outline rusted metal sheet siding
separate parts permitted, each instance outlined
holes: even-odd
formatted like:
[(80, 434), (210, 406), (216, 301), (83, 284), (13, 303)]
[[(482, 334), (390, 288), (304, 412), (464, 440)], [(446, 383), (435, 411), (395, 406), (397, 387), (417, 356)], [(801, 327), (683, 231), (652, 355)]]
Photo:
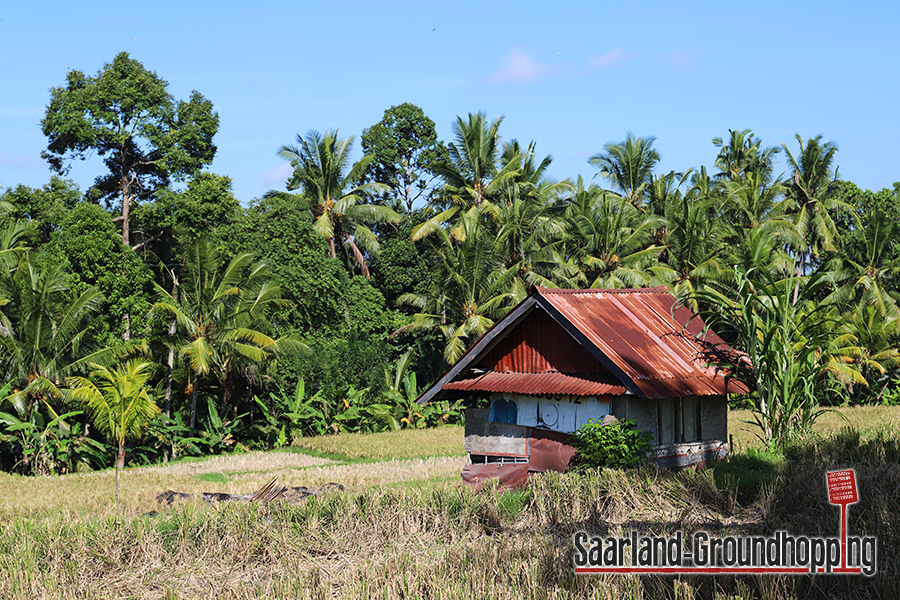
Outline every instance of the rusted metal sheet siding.
[(539, 429), (532, 429), (530, 443), (528, 469), (532, 472), (544, 472), (550, 470), (562, 472), (566, 471), (568, 464), (577, 451), (570, 444), (572, 436)]
[(524, 487), (527, 481), (529, 464), (467, 464), (462, 471), (462, 480), (476, 491), (480, 491), (485, 480), (498, 477), (500, 487), (514, 489)]
[(618, 384), (610, 375), (591, 373), (577, 375), (553, 372), (541, 373), (503, 373), (489, 372), (474, 378), (456, 381), (443, 385), (442, 390), (475, 391), (502, 393), (513, 393), (527, 395), (558, 395), (591, 396), (620, 395), (626, 391), (624, 387)]
[[(537, 288), (538, 293), (547, 301), (632, 380), (648, 398), (663, 398), (690, 395), (716, 395), (747, 391), (743, 385), (727, 378), (721, 370), (705, 366), (707, 349), (694, 338), (702, 331), (702, 322), (696, 319), (683, 329), (692, 314), (686, 309), (678, 309), (673, 319), (672, 310), (675, 300), (665, 287), (640, 290), (550, 290)], [(709, 342), (721, 342), (715, 334), (705, 336)]]
[(551, 371), (566, 373), (602, 373), (607, 371), (591, 353), (575, 341), (555, 320), (542, 310), (537, 310), (527, 317), (483, 358), (479, 366), (495, 372), (541, 373)]

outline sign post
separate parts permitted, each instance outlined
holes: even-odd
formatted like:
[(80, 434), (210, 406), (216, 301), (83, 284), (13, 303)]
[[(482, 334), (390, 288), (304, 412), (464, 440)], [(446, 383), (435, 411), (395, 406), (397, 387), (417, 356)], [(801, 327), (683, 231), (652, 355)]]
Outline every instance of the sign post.
[(826, 472), (826, 481), (828, 489), (829, 501), (832, 505), (841, 505), (841, 570), (846, 569), (847, 549), (847, 505), (858, 503), (858, 495), (854, 469)]

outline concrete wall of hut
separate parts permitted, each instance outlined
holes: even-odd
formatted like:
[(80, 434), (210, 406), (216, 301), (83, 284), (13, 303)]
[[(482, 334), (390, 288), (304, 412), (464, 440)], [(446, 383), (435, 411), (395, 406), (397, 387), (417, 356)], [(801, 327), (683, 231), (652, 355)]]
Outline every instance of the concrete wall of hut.
[[(621, 420), (632, 419), (638, 429), (649, 432), (653, 435), (652, 444), (659, 445), (659, 424), (658, 401), (630, 395), (624, 395), (611, 398), (609, 413)], [(701, 440), (727, 440), (727, 420), (728, 414), (727, 401), (724, 396), (700, 396), (699, 400), (700, 406), (700, 434)]]

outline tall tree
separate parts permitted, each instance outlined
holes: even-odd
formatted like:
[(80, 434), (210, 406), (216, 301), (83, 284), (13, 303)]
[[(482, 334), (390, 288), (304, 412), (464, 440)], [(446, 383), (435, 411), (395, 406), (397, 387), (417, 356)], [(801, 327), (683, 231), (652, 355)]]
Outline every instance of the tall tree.
[(241, 254), (224, 266), (219, 252), (207, 239), (200, 239), (192, 246), (176, 294), (157, 286), (158, 300), (151, 311), (174, 317), (177, 323), (177, 343), (181, 355), (188, 360), (193, 374), (190, 427), (194, 427), (200, 378), (211, 375), (217, 382), (221, 391), (221, 410), (229, 408), (238, 380), (254, 379), (263, 366), (279, 353), (298, 348), (298, 343), (292, 335), (275, 339), (265, 332), (269, 327), (266, 311), (271, 307), (284, 305), (280, 287), (268, 277), (265, 265), (254, 262), (250, 254)]
[(738, 181), (752, 174), (760, 175), (764, 181), (770, 181), (773, 173), (775, 155), (781, 150), (777, 147), (762, 148), (760, 139), (754, 136), (751, 130), (729, 130), (729, 137), (726, 142), (721, 138), (713, 138), (712, 143), (720, 149), (714, 165), (721, 170), (714, 176), (718, 179), (726, 179), (732, 181)]
[(799, 268), (804, 274), (814, 258), (818, 256), (825, 250), (835, 250), (840, 242), (836, 226), (830, 211), (839, 208), (848, 208), (838, 197), (838, 177), (835, 161), (838, 146), (832, 141), (824, 143), (821, 135), (804, 141), (798, 133), (796, 137), (799, 147), (799, 153), (795, 156), (786, 145), (782, 144), (792, 170), (791, 177), (787, 192), (795, 204), (797, 229), (802, 243), (799, 249)]
[(35, 248), (50, 241), (52, 232), (59, 230), (66, 213), (81, 201), (81, 193), (76, 184), (70, 180), (66, 180), (54, 175), (47, 184), (40, 188), (32, 188), (22, 185), (6, 190), (1, 199), (10, 205), (9, 216), (15, 219), (25, 219), (39, 231), (39, 238), (35, 243)]
[(364, 252), (377, 253), (378, 240), (366, 223), (397, 222), (401, 217), (389, 207), (362, 203), (368, 193), (386, 191), (388, 186), (378, 183), (362, 183), (363, 174), (375, 157), (368, 155), (350, 167), (350, 153), (353, 137), (339, 139), (336, 130), (326, 132), (324, 136), (312, 129), (305, 138), (297, 135), (297, 146), (282, 146), (278, 155), (289, 162), (295, 171), (287, 183), (288, 190), (303, 190), (300, 195), (269, 192), (266, 196), (293, 199), (297, 205), (310, 211), (316, 232), (327, 240), (331, 257), (337, 257), (337, 247), (344, 249), (349, 262), (356, 262), (365, 276), (370, 277)]
[(447, 150), (437, 138), (434, 122), (426, 116), (420, 107), (409, 103), (404, 103), (386, 110), (381, 121), (363, 131), (361, 142), (363, 152), (374, 157), (366, 170), (365, 179), (385, 184), (391, 188), (392, 208), (397, 212), (404, 204), (407, 212), (412, 212), (414, 203), (421, 198), (429, 196), (436, 174), (433, 167), (447, 160)]
[(68, 72), (66, 85), (53, 88), (42, 124), (43, 133), (48, 139), (48, 149), (41, 154), (55, 172), (65, 175), (69, 170), (73, 159), (86, 159), (95, 153), (103, 158), (108, 172), (97, 177), (91, 193), (121, 208), (123, 244), (130, 246), (130, 209), (135, 200), (150, 197), (157, 188), (195, 173), (212, 161), (216, 151), (213, 138), (218, 128), (218, 119), (211, 102), (194, 90), (189, 101), (177, 101), (167, 90), (167, 83), (154, 72), (146, 70), (142, 64), (123, 51), (92, 77), (76, 70)]
[(897, 280), (900, 275), (900, 260), (893, 258), (900, 233), (900, 225), (877, 207), (866, 226), (858, 219), (857, 226), (850, 235), (855, 247), (860, 247), (863, 251), (862, 255), (851, 256), (847, 253), (840, 253), (832, 262), (832, 273), (836, 282), (841, 283), (831, 296), (838, 301), (846, 304), (849, 300), (864, 306), (874, 306), (881, 317), (893, 320), (900, 320), (896, 297)]
[(598, 174), (611, 181), (615, 192), (626, 198), (635, 207), (643, 210), (645, 192), (651, 184), (654, 170), (660, 159), (658, 151), (652, 147), (656, 137), (636, 137), (629, 131), (624, 142), (609, 142), (604, 147), (604, 151), (590, 157), (587, 162), (598, 169)]
[(474, 205), (479, 205), (486, 200), (490, 200), (499, 194), (506, 183), (517, 174), (519, 165), (518, 157), (507, 155), (505, 164), (500, 164), (501, 148), (499, 127), (503, 120), (502, 116), (489, 123), (484, 112), (469, 113), (467, 121), (459, 116), (452, 127), (455, 139), (448, 146), (449, 159), (445, 164), (437, 166), (436, 170), (444, 180), (445, 186), (441, 195), (441, 204), (461, 206), (466, 209)]
[(653, 244), (652, 236), (664, 222), (664, 218), (641, 213), (624, 198), (615, 196), (591, 184), (586, 188), (583, 181), (579, 176), (575, 194), (565, 202), (565, 217), (567, 222), (566, 259), (564, 285), (573, 288), (584, 287), (612, 289), (630, 287), (642, 287), (663, 282), (656, 280), (651, 265), (654, 258), (664, 249)]
[(463, 212), (452, 226), (435, 227), (428, 238), (433, 245), (437, 258), (435, 267), (437, 275), (433, 284), (426, 293), (408, 293), (401, 296), (397, 302), (417, 308), (419, 312), (413, 316), (413, 327), (441, 331), (445, 340), (444, 359), (451, 364), (458, 360), (470, 343), (490, 328), (498, 318), (502, 316), (515, 301), (524, 297), (524, 288), (516, 284), (517, 265), (505, 268), (506, 246), (502, 237), (491, 232), (486, 225), (480, 213), (487, 209), (482, 205)]
[(153, 274), (135, 252), (123, 245), (107, 211), (100, 206), (88, 203), (80, 203), (67, 213), (52, 241), (43, 247), (47, 255), (67, 266), (79, 290), (95, 286), (103, 297), (98, 318), (92, 319), (89, 336), (102, 345), (113, 345), (117, 338), (131, 339), (133, 331), (136, 337), (144, 337), (145, 316), (151, 305), (149, 298), (153, 289)]

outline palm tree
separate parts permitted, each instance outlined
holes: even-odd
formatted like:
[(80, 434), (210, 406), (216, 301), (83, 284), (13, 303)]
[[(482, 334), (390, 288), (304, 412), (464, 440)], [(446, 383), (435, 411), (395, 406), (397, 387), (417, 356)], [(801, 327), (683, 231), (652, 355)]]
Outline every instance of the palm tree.
[(782, 145), (792, 169), (791, 180), (786, 193), (795, 204), (796, 215), (795, 222), (802, 245), (798, 248), (800, 273), (805, 273), (815, 257), (819, 256), (823, 250), (835, 250), (839, 239), (837, 229), (829, 211), (839, 208), (849, 208), (837, 198), (838, 177), (836, 169), (833, 169), (837, 147), (834, 142), (823, 143), (821, 134), (804, 142), (798, 133), (796, 137), (800, 147), (798, 155), (794, 156), (784, 143)]
[(490, 201), (500, 193), (504, 185), (517, 174), (521, 165), (518, 154), (504, 155), (505, 162), (500, 162), (501, 154), (500, 137), (498, 131), (503, 118), (499, 117), (489, 124), (485, 112), (469, 113), (467, 121), (458, 116), (452, 128), (456, 140), (448, 144), (449, 162), (436, 167), (435, 171), (444, 179), (445, 186), (437, 200), (445, 205), (455, 205), (466, 209), (486, 201)]
[(575, 190), (568, 180), (558, 181), (548, 178), (545, 174), (553, 159), (548, 155), (538, 162), (533, 141), (524, 152), (516, 139), (506, 143), (500, 160), (502, 165), (514, 165), (515, 174), (507, 180), (497, 198), (494, 212), (490, 213), (494, 220), (487, 223), (492, 227), (496, 222), (496, 231), (506, 248), (505, 267), (517, 266), (517, 277), (528, 285), (540, 285), (555, 287), (549, 277), (559, 258), (557, 250), (564, 237), (565, 223), (559, 201), (561, 194)]
[(834, 343), (835, 349), (828, 356), (830, 371), (834, 377), (849, 387), (858, 384), (874, 393), (874, 388), (882, 388), (878, 391), (879, 396), (889, 384), (889, 375), (900, 367), (900, 354), (895, 343), (900, 331), (900, 319), (884, 317), (876, 306), (857, 304), (851, 312), (842, 316)]
[(302, 346), (292, 334), (275, 340), (262, 331), (270, 327), (265, 315), (267, 309), (287, 305), (281, 296), (281, 287), (268, 278), (265, 264), (255, 263), (249, 254), (237, 255), (223, 270), (220, 254), (208, 240), (200, 239), (190, 249), (185, 271), (181, 277), (177, 296), (157, 285), (158, 300), (150, 313), (166, 313), (177, 321), (176, 344), (181, 355), (188, 360), (193, 374), (190, 427), (194, 429), (197, 395), (201, 377), (212, 375), (217, 381), (222, 394), (221, 408), (223, 412), (228, 409), (237, 381), (243, 378), (254, 378), (261, 366), (275, 358), (279, 353), (296, 350)]
[(631, 287), (643, 287), (657, 283), (650, 266), (662, 248), (653, 244), (653, 234), (665, 223), (662, 218), (642, 213), (628, 202), (627, 198), (615, 196), (593, 185), (586, 187), (579, 176), (573, 196), (565, 202), (565, 219), (568, 224), (565, 245), (565, 267), (557, 270), (564, 278), (562, 285), (574, 288), (586, 287), (607, 289)]
[(727, 143), (720, 138), (714, 138), (711, 142), (720, 149), (714, 165), (721, 170), (714, 177), (731, 181), (739, 181), (752, 174), (761, 175), (761, 180), (767, 182), (771, 180), (775, 155), (781, 150), (776, 147), (762, 148), (760, 139), (753, 136), (752, 131), (748, 129), (743, 131), (729, 130), (730, 135)]
[(900, 275), (900, 262), (892, 258), (900, 230), (900, 224), (890, 218), (882, 211), (876, 209), (866, 226), (857, 218), (856, 227), (851, 235), (859, 240), (865, 254), (861, 258), (845, 254), (836, 258), (833, 272), (835, 281), (844, 283), (836, 289), (832, 296), (835, 301), (845, 303), (855, 300), (857, 304), (875, 307), (880, 316), (891, 319), (900, 319), (900, 310), (894, 297), (889, 289)]
[(364, 252), (376, 253), (378, 249), (378, 240), (366, 223), (397, 222), (402, 218), (389, 207), (362, 203), (368, 193), (388, 191), (388, 186), (378, 183), (360, 183), (367, 168), (374, 158), (370, 154), (350, 167), (350, 153), (353, 137), (339, 139), (336, 131), (327, 131), (324, 136), (311, 129), (304, 138), (297, 135), (297, 146), (282, 146), (278, 153), (281, 158), (290, 162), (295, 171), (287, 183), (288, 190), (302, 189), (301, 195), (270, 192), (265, 195), (287, 197), (302, 207), (308, 209), (314, 221), (314, 230), (328, 241), (331, 258), (337, 257), (337, 247), (344, 248), (349, 263), (357, 263), (367, 279), (369, 275)]
[(37, 270), (24, 258), (12, 273), (0, 278), (0, 296), (8, 301), (0, 314), (3, 330), (0, 334), (0, 371), (2, 379), (13, 383), (12, 393), (2, 400), (10, 402), (22, 416), (29, 413), (35, 401), (42, 402), (47, 409), (56, 416), (52, 403), (60, 396), (59, 389), (66, 376), (77, 372), (89, 362), (104, 364), (134, 352), (146, 350), (146, 341), (124, 342), (116, 347), (96, 350), (91, 345), (88, 337), (89, 319), (101, 307), (102, 295), (94, 288), (88, 288), (78, 295), (73, 292), (69, 279), (60, 264)]
[(609, 142), (604, 147), (604, 152), (591, 156), (587, 162), (598, 169), (598, 174), (611, 181), (615, 192), (619, 193), (637, 208), (642, 209), (646, 189), (651, 183), (654, 169), (660, 159), (659, 152), (652, 147), (656, 138), (652, 136), (644, 138), (636, 137), (629, 131), (624, 142)]
[(142, 359), (134, 359), (112, 369), (91, 362), (90, 378), (78, 377), (67, 377), (68, 399), (85, 405), (91, 420), (97, 429), (110, 440), (118, 444), (116, 467), (115, 500), (118, 511), (118, 486), (119, 470), (124, 468), (126, 439), (141, 439), (153, 417), (161, 411), (149, 394), (147, 384), (152, 371), (153, 363)]
[(31, 222), (21, 221), (16, 221), (8, 225), (0, 231), (0, 274), (6, 273), (14, 269), (20, 260), (25, 256), (29, 249), (25, 244), (27, 239), (36, 235), (36, 230)]
[(524, 297), (525, 291), (516, 278), (518, 266), (505, 267), (506, 249), (503, 238), (490, 232), (484, 223), (479, 209), (475, 208), (462, 214), (453, 227), (435, 227), (429, 239), (434, 246), (439, 274), (434, 285), (424, 294), (406, 293), (397, 302), (417, 308), (420, 312), (413, 316), (413, 328), (440, 330), (446, 341), (444, 357), (449, 364), (454, 363), (476, 337), (482, 335), (516, 300)]
[[(729, 276), (721, 259), (723, 251), (722, 224), (716, 217), (717, 209), (717, 199), (709, 194), (703, 179), (690, 192), (668, 207), (666, 244), (663, 261), (665, 265), (654, 268), (657, 277), (665, 280), (671, 285), (676, 296), (680, 298), (690, 297), (709, 282), (723, 280)], [(695, 311), (698, 307), (692, 303), (692, 307)]]

